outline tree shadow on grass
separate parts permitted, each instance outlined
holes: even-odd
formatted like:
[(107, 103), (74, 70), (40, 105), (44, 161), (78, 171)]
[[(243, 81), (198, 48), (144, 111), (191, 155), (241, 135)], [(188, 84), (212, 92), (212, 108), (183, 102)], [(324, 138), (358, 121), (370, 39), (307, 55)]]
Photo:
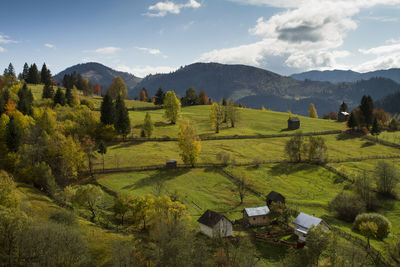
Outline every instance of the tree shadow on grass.
[(131, 141), (127, 142), (124, 142), (120, 143), (117, 145), (111, 148), (113, 150), (123, 148), (139, 145), (145, 142), (146, 141)]
[(373, 142), (368, 141), (364, 143), (361, 145), (361, 148), (369, 147), (377, 145)]
[(359, 136), (354, 135), (343, 132), (339, 134), (338, 134), (336, 138), (336, 140), (341, 141), (349, 140), (351, 139), (355, 139), (359, 137)]
[(164, 170), (159, 170), (154, 173), (151, 175), (141, 179), (132, 184), (124, 186), (122, 189), (127, 190), (134, 190), (142, 188), (148, 186), (152, 186), (161, 181), (161, 182), (165, 182), (173, 179), (177, 177), (185, 174), (189, 172), (191, 170), (188, 168), (183, 168), (185, 169)]
[(173, 126), (173, 124), (165, 122), (157, 121), (159, 122), (155, 122), (154, 125), (156, 127), (162, 127)]
[(275, 165), (269, 170), (269, 174), (272, 176), (287, 175), (297, 172), (302, 171), (307, 171), (311, 172), (317, 169), (318, 167), (319, 166), (308, 164), (299, 164), (280, 163)]

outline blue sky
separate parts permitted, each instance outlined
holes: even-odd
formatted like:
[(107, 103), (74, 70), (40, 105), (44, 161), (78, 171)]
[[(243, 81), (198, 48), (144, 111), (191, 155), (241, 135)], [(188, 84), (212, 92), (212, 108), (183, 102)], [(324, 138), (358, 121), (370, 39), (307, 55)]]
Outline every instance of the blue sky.
[(362, 72), (400, 66), (400, 0), (185, 0), (116, 0), (112, 1), (94, 0), (76, 1), (14, 0), (3, 4), (0, 19), (0, 67), (5, 68), (11, 61), (20, 73), (24, 62), (41, 64), (45, 61), (54, 74), (74, 64), (93, 61), (143, 77), (150, 73), (168, 72), (185, 65), (200, 61), (250, 65), (267, 69), (285, 75), (313, 69), (351, 69)]

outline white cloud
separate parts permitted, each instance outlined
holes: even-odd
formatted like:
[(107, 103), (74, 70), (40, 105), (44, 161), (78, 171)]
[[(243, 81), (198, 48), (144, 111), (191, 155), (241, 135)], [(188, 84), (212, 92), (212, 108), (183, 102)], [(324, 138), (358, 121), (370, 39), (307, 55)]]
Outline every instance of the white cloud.
[(367, 49), (359, 49), (359, 53), (360, 52), (364, 54), (380, 55), (385, 54), (397, 52), (400, 52), (400, 42), (389, 45), (385, 45), (373, 48)]
[(189, 30), (189, 28), (196, 22), (193, 21), (191, 21), (187, 23), (182, 26), (183, 31), (185, 31)]
[(54, 45), (49, 43), (45, 43), (44, 46), (51, 49), (54, 48), (56, 47)]
[(137, 66), (131, 67), (124, 65), (119, 65), (116, 69), (120, 71), (127, 72), (139, 77), (144, 77), (150, 74), (154, 74), (167, 73), (172, 72), (178, 69), (177, 67), (165, 66)]
[(0, 43), (6, 44), (11, 43), (18, 43), (15, 41), (10, 39), (9, 36), (0, 34)]
[(0, 52), (6, 52), (6, 49), (0, 46)]
[(142, 47), (136, 47), (136, 49), (143, 51), (152, 55), (157, 55), (161, 54), (161, 51), (159, 49), (155, 49)]
[(260, 41), (236, 47), (225, 48), (205, 53), (199, 58), (199, 61), (229, 63), (239, 63), (278, 69), (283, 65), (286, 73), (300, 70), (336, 68), (347, 68), (338, 63), (337, 60), (349, 55), (349, 51), (344, 51), (341, 47), (348, 32), (356, 29), (358, 25), (353, 16), (359, 13), (362, 8), (370, 8), (376, 5), (389, 5), (400, 4), (400, 0), (350, 0), (346, 1), (324, 0), (310, 0), (304, 1), (286, 0), (282, 1), (266, 0), (231, 0), (243, 4), (266, 5), (292, 8), (276, 14), (267, 19), (262, 17), (258, 19), (256, 25), (250, 29), (249, 33), (260, 38)]
[(397, 68), (400, 66), (400, 50), (396, 53), (383, 55), (381, 55), (372, 60), (368, 61), (365, 62), (359, 65), (354, 68), (355, 71), (364, 72), (372, 71), (380, 69), (384, 69)]
[(122, 50), (118, 47), (114, 47), (111, 46), (107, 47), (99, 48), (93, 51), (94, 52), (100, 54), (108, 55), (113, 54), (114, 54), (120, 50)]
[(190, 0), (185, 4), (177, 4), (171, 1), (169, 1), (159, 2), (154, 5), (149, 6), (148, 10), (150, 12), (143, 14), (152, 17), (163, 17), (167, 15), (168, 13), (173, 14), (179, 14), (183, 8), (192, 8), (196, 9), (202, 6), (201, 5), (201, 4), (195, 0)]

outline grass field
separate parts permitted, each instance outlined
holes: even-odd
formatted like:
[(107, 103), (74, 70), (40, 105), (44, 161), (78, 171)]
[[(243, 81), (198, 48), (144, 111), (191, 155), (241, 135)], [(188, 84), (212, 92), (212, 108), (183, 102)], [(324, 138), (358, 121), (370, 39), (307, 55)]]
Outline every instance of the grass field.
[[(289, 138), (268, 138), (264, 139), (251, 139), (223, 140), (201, 141), (202, 148), (199, 157), (199, 163), (218, 163), (215, 156), (220, 152), (226, 152), (231, 154), (238, 163), (250, 163), (257, 159), (267, 162), (271, 162), (282, 161), (286, 159), (284, 150), (285, 144)], [(181, 163), (179, 154), (180, 152), (176, 141), (168, 142), (127, 142), (109, 146), (107, 154), (105, 156), (105, 168), (127, 167), (142, 166), (165, 164), (167, 159), (177, 159)], [(328, 147), (328, 156), (330, 160), (343, 160), (361, 157), (392, 156), (400, 156), (400, 150), (395, 148), (373, 143), (357, 138), (351, 138), (341, 135), (327, 135), (322, 137), (324, 138)], [(97, 168), (100, 168), (101, 157), (97, 158)]]
[(382, 132), (378, 137), (380, 139), (394, 143), (399, 144), (400, 144), (400, 131), (394, 132), (390, 132), (384, 131), (386, 132)]

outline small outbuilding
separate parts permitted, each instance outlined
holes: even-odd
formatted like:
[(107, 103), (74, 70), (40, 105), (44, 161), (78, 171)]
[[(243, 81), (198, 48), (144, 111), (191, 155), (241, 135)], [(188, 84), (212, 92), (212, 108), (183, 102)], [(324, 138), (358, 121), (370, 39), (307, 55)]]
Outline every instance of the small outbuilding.
[(177, 160), (173, 159), (168, 159), (166, 163), (166, 168), (177, 168)]
[(275, 203), (279, 202), (283, 204), (285, 204), (285, 197), (281, 194), (277, 192), (273, 191), (271, 191), (266, 197), (266, 203), (268, 207), (273, 203)]
[(198, 222), (200, 226), (200, 232), (211, 238), (224, 237), (228, 237), (232, 236), (232, 222), (227, 218), (223, 215), (211, 210), (207, 210), (198, 220)]
[(300, 121), (298, 117), (290, 117), (288, 120), (288, 130), (295, 130), (300, 128)]
[(345, 112), (339, 112), (338, 115), (338, 121), (340, 122), (344, 122), (348, 121), (350, 114), (351, 113)]
[(268, 225), (269, 223), (269, 218), (268, 214), (270, 213), (268, 206), (260, 206), (262, 207), (257, 207), (245, 208), (243, 211), (243, 220), (246, 224), (254, 226), (259, 226)]
[(299, 240), (299, 242), (306, 242), (307, 235), (309, 230), (312, 226), (316, 226), (320, 225), (326, 230), (330, 230), (331, 228), (328, 224), (321, 219), (301, 212), (293, 222), (294, 228), (294, 233), (298, 236)]

